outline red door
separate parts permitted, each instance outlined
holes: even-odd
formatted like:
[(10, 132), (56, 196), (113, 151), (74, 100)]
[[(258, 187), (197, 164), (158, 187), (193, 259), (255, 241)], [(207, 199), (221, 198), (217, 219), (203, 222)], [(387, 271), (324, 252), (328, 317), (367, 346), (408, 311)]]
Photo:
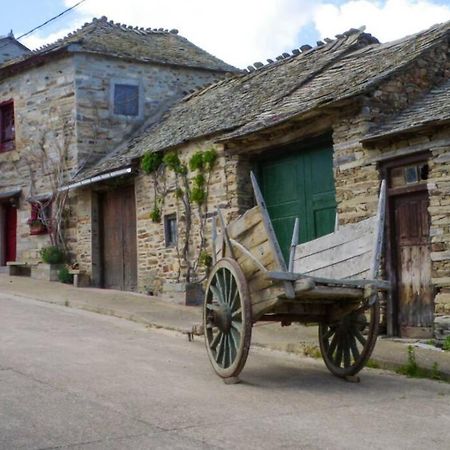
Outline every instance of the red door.
[(17, 210), (13, 207), (6, 203), (4, 207), (5, 219), (5, 224), (4, 243), (5, 245), (4, 264), (9, 261), (16, 261), (16, 238), (17, 216)]

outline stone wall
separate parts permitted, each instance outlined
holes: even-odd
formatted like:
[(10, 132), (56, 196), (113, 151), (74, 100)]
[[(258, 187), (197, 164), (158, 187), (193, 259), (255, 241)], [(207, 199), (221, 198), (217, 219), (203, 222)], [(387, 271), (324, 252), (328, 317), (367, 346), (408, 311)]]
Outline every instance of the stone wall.
[(15, 150), (0, 153), (0, 193), (22, 188), (18, 211), (17, 238), (17, 261), (34, 261), (39, 259), (39, 249), (49, 243), (48, 234), (31, 236), (27, 221), (32, 210), (27, 200), (30, 195), (50, 193), (49, 178), (41, 174), (41, 166), (37, 163), (33, 163), (33, 158), (40, 154), (42, 144), (51, 155), (58, 153), (57, 146), (63, 145), (63, 134), (66, 133), (68, 148), (68, 165), (73, 168), (76, 157), (76, 148), (74, 136), (74, 91), (73, 76), (74, 70), (70, 58), (51, 61), (45, 65), (31, 68), (25, 72), (0, 80), (0, 102), (12, 99), (14, 103), (15, 117)]
[[(161, 114), (177, 99), (184, 97), (190, 90), (210, 83), (216, 79), (223, 77), (223, 73), (216, 73), (205, 70), (148, 64), (86, 54), (78, 54), (74, 56), (77, 105), (77, 128), (78, 148), (80, 164), (90, 165), (112, 150), (143, 126), (143, 122)], [(113, 114), (113, 83), (136, 84), (139, 88), (140, 110), (138, 116), (125, 116)]]
[[(178, 247), (182, 245), (184, 237), (184, 230), (183, 209), (176, 198), (175, 193), (175, 180), (173, 172), (166, 170), (165, 180), (166, 188), (160, 223), (154, 223), (150, 218), (150, 214), (154, 206), (154, 195), (153, 180), (151, 175), (142, 174), (136, 178), (135, 183), (136, 188), (138, 264), (138, 284), (140, 292), (162, 293), (164, 283), (177, 283), (179, 273), (183, 282), (185, 274), (185, 267), (180, 264), (176, 247), (166, 247), (164, 225), (164, 217), (176, 213), (178, 228)], [(217, 151), (218, 157), (212, 172), (210, 181), (205, 234), (208, 242), (208, 252), (211, 253), (211, 230), (216, 208), (220, 207), (227, 221), (241, 213), (249, 207), (250, 197), (248, 181), (248, 164), (240, 163), (245, 157), (228, 154), (221, 145), (215, 145), (208, 141), (204, 141), (200, 143), (191, 143), (180, 149), (180, 157), (184, 162), (188, 162), (192, 155), (199, 150), (207, 150), (213, 148)], [(190, 244), (194, 254), (198, 254), (200, 244), (199, 225), (199, 217), (197, 209), (194, 204), (193, 209), (193, 227), (192, 240)], [(246, 170), (246, 177), (240, 172)], [(200, 276), (205, 272), (201, 269)]]
[[(401, 72), (393, 75), (385, 80), (365, 98), (365, 102), (364, 112), (370, 116), (373, 124), (388, 121), (391, 116), (413, 104), (415, 100), (421, 97), (433, 87), (441, 83), (450, 77), (450, 60), (448, 56), (450, 43), (444, 41), (439, 45), (430, 49)], [(404, 56), (399, 55), (400, 59)]]
[(336, 191), (337, 210), (339, 222), (341, 225), (360, 221), (374, 214), (377, 206), (380, 182), (380, 176), (375, 163), (370, 162), (371, 150), (364, 148), (360, 141), (367, 131), (370, 123), (366, 114), (362, 114), (352, 108), (338, 117), (333, 125), (334, 171)]
[(428, 51), (405, 70), (386, 79), (379, 86), (357, 101), (354, 106), (341, 111), (334, 121), (333, 130), (335, 177), (339, 219), (340, 223), (345, 223), (358, 221), (374, 213), (376, 209), (380, 177), (376, 162), (389, 152), (391, 157), (400, 156), (405, 147), (428, 142), (428, 138), (420, 136), (406, 142), (396, 142), (392, 147), (386, 148), (378, 146), (372, 147), (364, 146), (360, 141), (369, 131), (383, 122), (389, 122), (389, 118), (406, 108), (436, 85), (450, 77), (450, 62), (448, 58), (449, 44), (444, 43)]
[(370, 151), (372, 155), (372, 163), (388, 161), (396, 157), (403, 157), (427, 151), (430, 155), (428, 161), (430, 171), (427, 182), (427, 186), (429, 197), (430, 231), (432, 270), (432, 282), (436, 292), (435, 303), (435, 313), (438, 315), (450, 313), (450, 175), (450, 132), (444, 128), (436, 128), (427, 131), (391, 138), (390, 141), (385, 140), (371, 145)]
[(430, 174), (428, 184), (428, 188), (430, 201), (429, 210), (431, 222), (430, 231), (431, 241), (432, 277), (432, 281), (436, 289), (437, 294), (435, 298), (435, 312), (438, 314), (445, 314), (450, 315), (450, 130), (446, 129), (436, 133), (430, 138), (430, 145), (431, 157), (429, 162), (430, 168)]

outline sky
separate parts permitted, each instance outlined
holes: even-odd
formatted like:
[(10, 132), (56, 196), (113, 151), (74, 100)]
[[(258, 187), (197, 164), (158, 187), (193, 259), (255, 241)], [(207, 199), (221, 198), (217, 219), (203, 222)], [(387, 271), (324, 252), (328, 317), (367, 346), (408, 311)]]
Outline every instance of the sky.
[[(434, 24), (450, 20), (450, 0), (146, 0), (128, 0), (124, 2), (111, 0), (86, 0), (79, 7), (21, 40), (23, 44), (33, 49), (62, 37), (95, 17), (107, 16), (111, 20), (129, 25), (156, 28), (178, 29), (180, 34), (202, 48), (229, 63), (241, 68), (258, 61), (264, 62), (268, 58), (272, 58), (305, 44), (315, 45), (316, 41), (327, 37), (331, 38), (351, 28), (366, 27), (366, 31), (374, 35), (382, 42), (391, 41), (427, 28)], [(0, 35), (5, 35), (12, 29), (16, 38), (72, 6), (80, 0), (14, 0), (0, 13)]]

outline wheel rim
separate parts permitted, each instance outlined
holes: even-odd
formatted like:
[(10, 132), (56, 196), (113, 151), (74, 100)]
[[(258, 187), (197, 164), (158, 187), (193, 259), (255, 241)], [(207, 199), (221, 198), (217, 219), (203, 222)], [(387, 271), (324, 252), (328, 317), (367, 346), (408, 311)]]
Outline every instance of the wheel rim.
[(213, 269), (208, 281), (205, 297), (204, 308), (205, 343), (211, 363), (217, 374), (223, 378), (237, 376), (244, 366), (248, 353), (251, 336), (251, 311), (246, 280), (236, 261), (225, 258), (218, 262)]
[(319, 339), (322, 356), (326, 365), (331, 372), (338, 376), (345, 376), (354, 375), (360, 371), (364, 366), (372, 353), (376, 341), (379, 322), (379, 303), (377, 302), (364, 312), (355, 312), (351, 313), (340, 320), (329, 324), (320, 324), (319, 329)]

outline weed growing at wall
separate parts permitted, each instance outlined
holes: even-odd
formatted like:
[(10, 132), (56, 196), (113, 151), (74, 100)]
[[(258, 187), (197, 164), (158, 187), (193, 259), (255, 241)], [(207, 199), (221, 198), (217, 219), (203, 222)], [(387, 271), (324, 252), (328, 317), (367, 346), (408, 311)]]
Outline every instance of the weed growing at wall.
[(408, 348), (408, 356), (407, 363), (396, 370), (397, 373), (413, 378), (426, 378), (438, 380), (442, 380), (442, 376), (439, 370), (437, 362), (434, 362), (431, 370), (429, 369), (423, 368), (418, 365), (416, 359), (415, 351), (413, 346), (409, 345)]

